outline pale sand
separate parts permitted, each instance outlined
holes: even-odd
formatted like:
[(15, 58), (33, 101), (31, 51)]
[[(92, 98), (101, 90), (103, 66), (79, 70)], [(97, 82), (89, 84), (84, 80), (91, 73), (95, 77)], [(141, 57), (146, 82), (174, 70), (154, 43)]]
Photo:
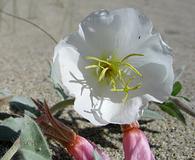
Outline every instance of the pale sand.
[[(126, 7), (133, 7), (142, 10), (145, 14), (151, 18), (156, 28), (162, 35), (166, 42), (173, 48), (174, 58), (174, 65), (176, 69), (181, 65), (186, 65), (186, 69), (181, 79), (184, 86), (183, 94), (195, 101), (195, 48), (195, 0), (139, 0), (135, 1), (127, 0), (52, 0), (39, 1), (15, 0), (17, 6), (10, 1), (2, 9), (16, 14), (22, 17), (27, 18), (42, 27), (48, 32), (54, 36), (58, 41), (66, 35), (76, 29), (80, 21), (91, 12), (95, 10), (104, 8), (108, 9)], [(49, 67), (47, 61), (52, 59), (54, 44), (48, 37), (36, 28), (24, 22), (15, 20), (3, 14), (0, 21), (0, 87), (9, 89), (16, 95), (23, 95), (38, 98), (46, 98), (51, 105), (60, 100), (55, 93), (50, 82), (48, 77)], [(153, 150), (158, 160), (192, 160), (195, 156), (195, 122), (193, 118), (185, 114), (187, 122), (187, 126), (182, 125), (179, 121), (163, 113), (165, 117), (164, 121), (157, 120), (149, 123), (145, 123), (141, 125), (149, 139)], [(111, 125), (107, 127), (93, 129), (93, 126), (82, 120), (77, 120), (78, 116), (71, 108), (65, 110), (62, 117), (72, 124), (72, 118), (76, 120), (77, 126), (74, 121), (74, 127), (78, 129), (79, 133), (95, 142), (104, 148), (114, 160), (118, 160), (122, 159), (122, 149), (120, 127)], [(6, 0), (0, 0), (0, 6)], [(61, 159), (70, 159), (66, 157)]]

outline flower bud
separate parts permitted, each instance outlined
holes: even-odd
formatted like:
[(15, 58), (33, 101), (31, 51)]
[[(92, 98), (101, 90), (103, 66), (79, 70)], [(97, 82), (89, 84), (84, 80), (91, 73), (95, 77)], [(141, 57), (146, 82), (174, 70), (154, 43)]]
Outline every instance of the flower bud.
[(74, 142), (70, 144), (69, 143), (66, 147), (70, 155), (71, 154), (74, 158), (76, 160), (95, 160), (97, 156), (98, 159), (105, 160), (110, 160), (110, 158), (103, 152), (99, 150), (95, 144), (88, 141), (83, 137), (77, 135), (75, 138)]
[(44, 134), (53, 139), (54, 139), (59, 142), (62, 146), (66, 148), (69, 154), (74, 157), (75, 160), (110, 160), (110, 158), (104, 152), (97, 148), (97, 146), (93, 143), (78, 135), (70, 128), (57, 119), (52, 115), (46, 102), (45, 100), (43, 104), (41, 101), (32, 99), (39, 109), (43, 114), (35, 120), (41, 127)]
[(150, 147), (148, 143), (147, 139), (144, 133), (139, 128), (139, 124), (137, 123), (133, 123), (135, 124), (128, 125), (124, 125), (122, 126), (123, 132), (123, 145), (125, 157), (125, 160), (155, 160), (154, 156), (150, 149)]

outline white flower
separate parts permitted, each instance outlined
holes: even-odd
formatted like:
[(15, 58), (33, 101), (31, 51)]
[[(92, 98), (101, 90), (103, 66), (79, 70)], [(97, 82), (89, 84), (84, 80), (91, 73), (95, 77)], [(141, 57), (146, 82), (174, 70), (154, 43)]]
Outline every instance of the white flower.
[(149, 101), (164, 101), (170, 94), (172, 89), (174, 76), (173, 72), (171, 50), (162, 40), (160, 34), (153, 31), (153, 26), (150, 20), (140, 12), (135, 9), (128, 8), (126, 9), (119, 9), (110, 11), (104, 10), (100, 10), (92, 13), (82, 21), (79, 26), (79, 30), (62, 40), (55, 48), (55, 52), (53, 61), (54, 65), (53, 69), (56, 74), (58, 82), (62, 84), (64, 91), (68, 94), (75, 97), (74, 107), (77, 112), (92, 123), (96, 125), (104, 125), (110, 123), (124, 124), (132, 122), (138, 119), (141, 115), (143, 108), (147, 106)]

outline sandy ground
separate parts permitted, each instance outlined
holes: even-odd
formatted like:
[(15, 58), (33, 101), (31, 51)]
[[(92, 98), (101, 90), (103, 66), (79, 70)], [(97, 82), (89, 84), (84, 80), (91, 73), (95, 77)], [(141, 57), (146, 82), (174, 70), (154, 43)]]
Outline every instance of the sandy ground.
[[(177, 68), (182, 65), (186, 65), (186, 69), (181, 79), (184, 86), (183, 94), (195, 101), (195, 22), (195, 0), (114, 0), (44, 0), (40, 1), (30, 0), (0, 0), (0, 8), (25, 18), (39, 25), (55, 37), (57, 41), (76, 29), (80, 21), (91, 12), (95, 10), (104, 8), (108, 9), (126, 7), (133, 7), (142, 10), (145, 14), (151, 18), (156, 28), (162, 35), (167, 43), (173, 48), (174, 54), (174, 67)], [(0, 15), (0, 88), (7, 88), (12, 91), (15, 95), (21, 95), (30, 96), (36, 98), (46, 98), (51, 105), (60, 100), (53, 89), (48, 77), (49, 67), (47, 62), (51, 60), (55, 43), (43, 33), (33, 26), (21, 21), (12, 18), (5, 15)], [(163, 113), (165, 120), (141, 123), (141, 127), (149, 138), (152, 149), (154, 151), (157, 160), (191, 160), (195, 159), (195, 122), (193, 118), (185, 114), (187, 122), (187, 126), (182, 125), (179, 121)], [(101, 128), (97, 128), (86, 122), (81, 118), (69, 107), (60, 118), (76, 129), (79, 133), (95, 142), (105, 149), (114, 160), (118, 160), (123, 159), (122, 152), (121, 135), (120, 128), (115, 125), (111, 125)], [(66, 153), (60, 151), (59, 156), (63, 159), (69, 159)]]

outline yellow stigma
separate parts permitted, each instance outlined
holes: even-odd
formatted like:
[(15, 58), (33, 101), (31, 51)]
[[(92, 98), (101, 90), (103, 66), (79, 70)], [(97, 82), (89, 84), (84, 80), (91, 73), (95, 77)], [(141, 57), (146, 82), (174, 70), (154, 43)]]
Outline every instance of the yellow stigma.
[(122, 59), (118, 59), (113, 56), (114, 57), (109, 57), (105, 58), (105, 56), (103, 56), (100, 58), (92, 56), (89, 56), (85, 57), (86, 59), (91, 61), (91, 65), (86, 66), (85, 69), (94, 69), (96, 75), (99, 82), (106, 82), (111, 88), (110, 90), (113, 92), (121, 92), (125, 93), (124, 101), (126, 101), (128, 97), (128, 92), (131, 91), (139, 89), (142, 85), (139, 83), (133, 86), (131, 86), (132, 81), (136, 78), (138, 77), (142, 77), (142, 75), (134, 66), (127, 62), (127, 58), (128, 59), (133, 56), (143, 56), (143, 54), (137, 54), (133, 53), (135, 54), (129, 54), (123, 58)]

